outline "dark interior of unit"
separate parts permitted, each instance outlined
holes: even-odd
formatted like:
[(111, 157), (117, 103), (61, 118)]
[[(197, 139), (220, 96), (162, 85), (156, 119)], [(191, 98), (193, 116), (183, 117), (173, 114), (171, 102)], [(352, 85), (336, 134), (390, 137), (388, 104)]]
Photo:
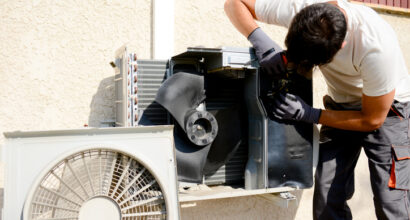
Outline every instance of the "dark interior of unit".
[[(204, 93), (196, 96), (186, 95), (188, 99), (195, 99), (199, 96), (203, 95), (198, 102), (191, 104), (189, 108), (197, 108), (198, 104), (202, 105), (201, 111), (206, 111), (213, 115), (217, 122), (217, 136), (207, 145), (199, 146), (193, 143), (189, 139), (188, 131), (184, 131), (183, 126), (173, 120), (173, 124), (176, 126), (175, 133), (175, 140), (177, 152), (177, 161), (179, 181), (202, 183), (210, 185), (221, 184), (243, 184), (244, 172), (248, 156), (247, 141), (247, 114), (244, 99), (244, 78), (240, 78), (226, 70), (208, 72), (207, 58), (198, 56), (189, 58), (174, 58), (171, 62), (170, 68), (172, 77), (183, 74), (192, 74), (201, 76), (201, 80), (197, 84), (203, 84), (203, 89)], [(193, 124), (197, 124), (206, 132), (212, 132), (210, 122), (204, 119), (199, 119)], [(174, 112), (186, 112), (179, 109)], [(184, 97), (172, 98), (175, 99), (184, 99)], [(210, 59), (219, 59), (215, 56)], [(172, 119), (176, 119), (173, 115)]]

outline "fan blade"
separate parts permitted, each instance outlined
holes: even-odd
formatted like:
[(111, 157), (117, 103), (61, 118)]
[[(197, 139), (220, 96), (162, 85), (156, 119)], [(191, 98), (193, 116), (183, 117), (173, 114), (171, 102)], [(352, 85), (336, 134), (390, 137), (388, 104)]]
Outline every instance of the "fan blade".
[(185, 121), (188, 111), (195, 109), (205, 98), (204, 81), (204, 77), (196, 74), (183, 72), (180, 72), (173, 75), (164, 82), (159, 89), (155, 101), (169, 111), (169, 112), (175, 119), (184, 131), (186, 127), (185, 125)]
[(181, 128), (176, 124), (174, 131), (175, 146), (176, 150), (177, 169), (179, 181), (187, 182), (200, 183), (202, 182), (203, 173), (203, 169), (206, 161), (206, 158), (210, 149), (211, 144), (201, 147), (199, 147), (190, 142)]
[(209, 145), (216, 137), (218, 130), (218, 126), (216, 120), (213, 115), (206, 111), (201, 111), (195, 110), (205, 98), (204, 81), (204, 77), (193, 73), (179, 72), (170, 77), (163, 83), (159, 89), (155, 100), (166, 109), (167, 109), (181, 127), (186, 133), (190, 141), (196, 145), (201, 146)]
[(195, 73), (178, 72), (173, 75), (164, 82), (159, 89), (156, 98), (156, 102), (163, 106), (174, 118), (177, 123), (175, 127), (174, 132), (178, 176), (180, 181), (199, 183), (202, 182), (203, 170), (210, 147), (218, 132), (218, 125), (216, 120), (213, 115), (205, 111), (197, 111), (196, 109), (205, 98), (204, 81), (204, 77)]

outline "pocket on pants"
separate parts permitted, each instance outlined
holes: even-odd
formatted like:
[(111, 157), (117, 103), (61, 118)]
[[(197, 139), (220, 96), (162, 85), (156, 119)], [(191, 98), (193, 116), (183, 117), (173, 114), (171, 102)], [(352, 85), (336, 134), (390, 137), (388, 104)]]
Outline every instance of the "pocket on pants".
[(399, 189), (404, 190), (410, 190), (410, 145), (406, 146), (402, 146), (392, 145), (392, 164), (389, 182), (388, 186), (391, 188)]

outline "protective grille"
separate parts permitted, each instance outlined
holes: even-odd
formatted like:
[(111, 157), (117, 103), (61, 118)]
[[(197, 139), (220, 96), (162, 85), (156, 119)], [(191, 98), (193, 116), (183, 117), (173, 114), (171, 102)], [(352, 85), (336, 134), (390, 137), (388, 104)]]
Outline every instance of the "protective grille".
[(102, 149), (82, 151), (73, 155), (60, 162), (47, 173), (38, 185), (30, 203), (29, 219), (38, 220), (65, 219), (69, 220), (79, 219), (80, 209), (84, 203), (93, 198), (100, 197), (104, 197), (111, 200), (118, 205), (121, 213), (121, 220), (133, 219), (137, 220), (148, 219), (166, 219), (166, 206), (162, 191), (154, 176), (142, 165), (138, 161), (131, 157), (118, 152)]

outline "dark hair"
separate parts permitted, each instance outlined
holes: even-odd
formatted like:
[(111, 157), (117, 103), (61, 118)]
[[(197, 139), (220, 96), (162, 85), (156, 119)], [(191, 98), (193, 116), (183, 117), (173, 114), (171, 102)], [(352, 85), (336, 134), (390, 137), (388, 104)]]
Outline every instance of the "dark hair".
[(334, 56), (341, 47), (345, 37), (347, 29), (346, 19), (343, 13), (334, 5), (327, 3), (317, 3), (306, 7), (299, 12), (293, 19), (286, 37), (285, 44), (287, 47), (287, 57), (290, 62), (294, 62), (298, 67), (309, 71), (316, 65), (322, 65), (331, 62)]

